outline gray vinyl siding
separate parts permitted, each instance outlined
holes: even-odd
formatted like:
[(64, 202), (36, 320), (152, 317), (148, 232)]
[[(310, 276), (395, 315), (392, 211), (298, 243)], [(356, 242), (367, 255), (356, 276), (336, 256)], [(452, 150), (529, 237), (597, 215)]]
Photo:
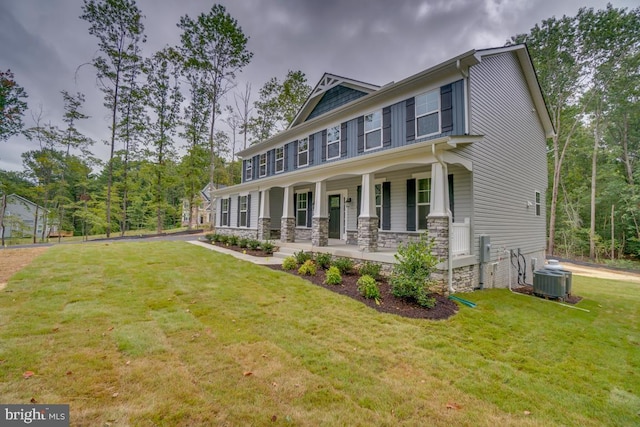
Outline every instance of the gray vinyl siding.
[(399, 147), (406, 145), (406, 106), (404, 101), (391, 105), (390, 109), (391, 111), (391, 148)]
[(471, 133), (485, 136), (483, 141), (460, 150), (461, 155), (473, 158), (473, 174), (474, 210), (472, 251), (477, 254), (479, 235), (485, 234), (490, 236), (492, 245), (492, 261), (505, 255), (502, 250), (521, 248), (524, 254), (544, 250), (546, 241), (545, 215), (535, 216), (535, 207), (527, 207), (527, 202), (534, 201), (535, 191), (540, 191), (543, 204), (541, 212), (545, 212), (544, 202), (547, 185), (546, 143), (545, 134), (534, 107), (522, 72), (515, 54), (507, 53), (491, 57), (485, 57), (482, 62), (470, 69), (470, 87)]
[(305, 121), (307, 121), (339, 107), (366, 95), (366, 93), (340, 85), (338, 85), (325, 92), (320, 101), (309, 115)]
[(455, 165), (448, 165), (448, 173), (454, 175), (454, 221), (457, 223), (463, 223), (465, 218), (471, 219), (473, 211), (472, 186), (472, 173), (461, 166)]
[(257, 225), (258, 221), (257, 220), (259, 216), (260, 198), (260, 191), (254, 191), (249, 193), (251, 198), (249, 209), (250, 209), (249, 216), (249, 228), (257, 229)]

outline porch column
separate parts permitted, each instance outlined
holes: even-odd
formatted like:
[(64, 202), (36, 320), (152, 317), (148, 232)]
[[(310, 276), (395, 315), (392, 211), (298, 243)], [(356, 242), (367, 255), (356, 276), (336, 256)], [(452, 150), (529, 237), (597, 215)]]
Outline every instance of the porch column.
[(260, 194), (260, 208), (258, 220), (258, 240), (269, 240), (270, 238), (271, 219), (270, 218), (270, 207), (269, 203), (270, 195), (270, 189), (263, 189)]
[(291, 186), (285, 186), (283, 194), (283, 215), (281, 219), (281, 236), (280, 238), (281, 242), (295, 242), (295, 221), (293, 199), (293, 190)]
[(317, 181), (315, 188), (314, 206), (312, 220), (312, 246), (328, 246), (328, 213), (326, 187), (326, 181)]
[(437, 162), (431, 165), (431, 208), (427, 220), (428, 236), (435, 238), (435, 246), (434, 251), (438, 256), (444, 260), (448, 259), (449, 245), (449, 207), (447, 167)]
[(361, 211), (358, 220), (358, 245), (361, 250), (367, 252), (373, 252), (377, 251), (378, 245), (378, 219), (375, 208), (375, 187), (373, 174), (362, 174), (361, 197)]

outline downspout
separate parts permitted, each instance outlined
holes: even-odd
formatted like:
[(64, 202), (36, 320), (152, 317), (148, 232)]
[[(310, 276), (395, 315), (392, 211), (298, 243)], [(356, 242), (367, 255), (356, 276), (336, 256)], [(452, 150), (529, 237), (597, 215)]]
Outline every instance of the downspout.
[[(451, 212), (449, 207), (447, 204), (446, 209), (446, 213), (448, 220), (448, 242), (447, 265), (447, 269), (448, 273), (447, 277), (448, 285), (448, 291), (451, 293), (455, 293), (455, 289), (453, 287), (453, 275), (452, 268), (453, 270), (452, 257), (452, 223)], [(432, 144), (432, 153), (434, 157), (443, 168), (445, 172), (444, 179), (442, 184), (445, 188), (444, 194), (447, 195), (448, 193), (447, 182), (447, 170), (446, 163), (436, 153), (436, 144)]]

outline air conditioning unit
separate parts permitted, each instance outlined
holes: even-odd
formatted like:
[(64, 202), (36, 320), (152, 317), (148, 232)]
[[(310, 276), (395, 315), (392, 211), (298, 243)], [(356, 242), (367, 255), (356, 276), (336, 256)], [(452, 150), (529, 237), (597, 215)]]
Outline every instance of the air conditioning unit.
[(533, 291), (535, 295), (550, 298), (565, 299), (570, 292), (571, 284), (571, 273), (566, 271), (542, 269), (533, 272)]

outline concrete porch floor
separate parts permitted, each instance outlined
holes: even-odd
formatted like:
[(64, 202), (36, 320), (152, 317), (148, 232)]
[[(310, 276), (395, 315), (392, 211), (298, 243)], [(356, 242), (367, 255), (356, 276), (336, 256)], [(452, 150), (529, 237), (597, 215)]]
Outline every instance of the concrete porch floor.
[(273, 255), (283, 258), (301, 250), (308, 252), (315, 252), (328, 253), (338, 257), (345, 257), (391, 264), (396, 263), (394, 255), (397, 251), (393, 248), (379, 248), (377, 252), (368, 252), (362, 251), (355, 245), (347, 245), (344, 240), (334, 239), (329, 239), (328, 246), (313, 246), (310, 240), (304, 240), (293, 242), (282, 242), (277, 239), (274, 243), (280, 250)]

